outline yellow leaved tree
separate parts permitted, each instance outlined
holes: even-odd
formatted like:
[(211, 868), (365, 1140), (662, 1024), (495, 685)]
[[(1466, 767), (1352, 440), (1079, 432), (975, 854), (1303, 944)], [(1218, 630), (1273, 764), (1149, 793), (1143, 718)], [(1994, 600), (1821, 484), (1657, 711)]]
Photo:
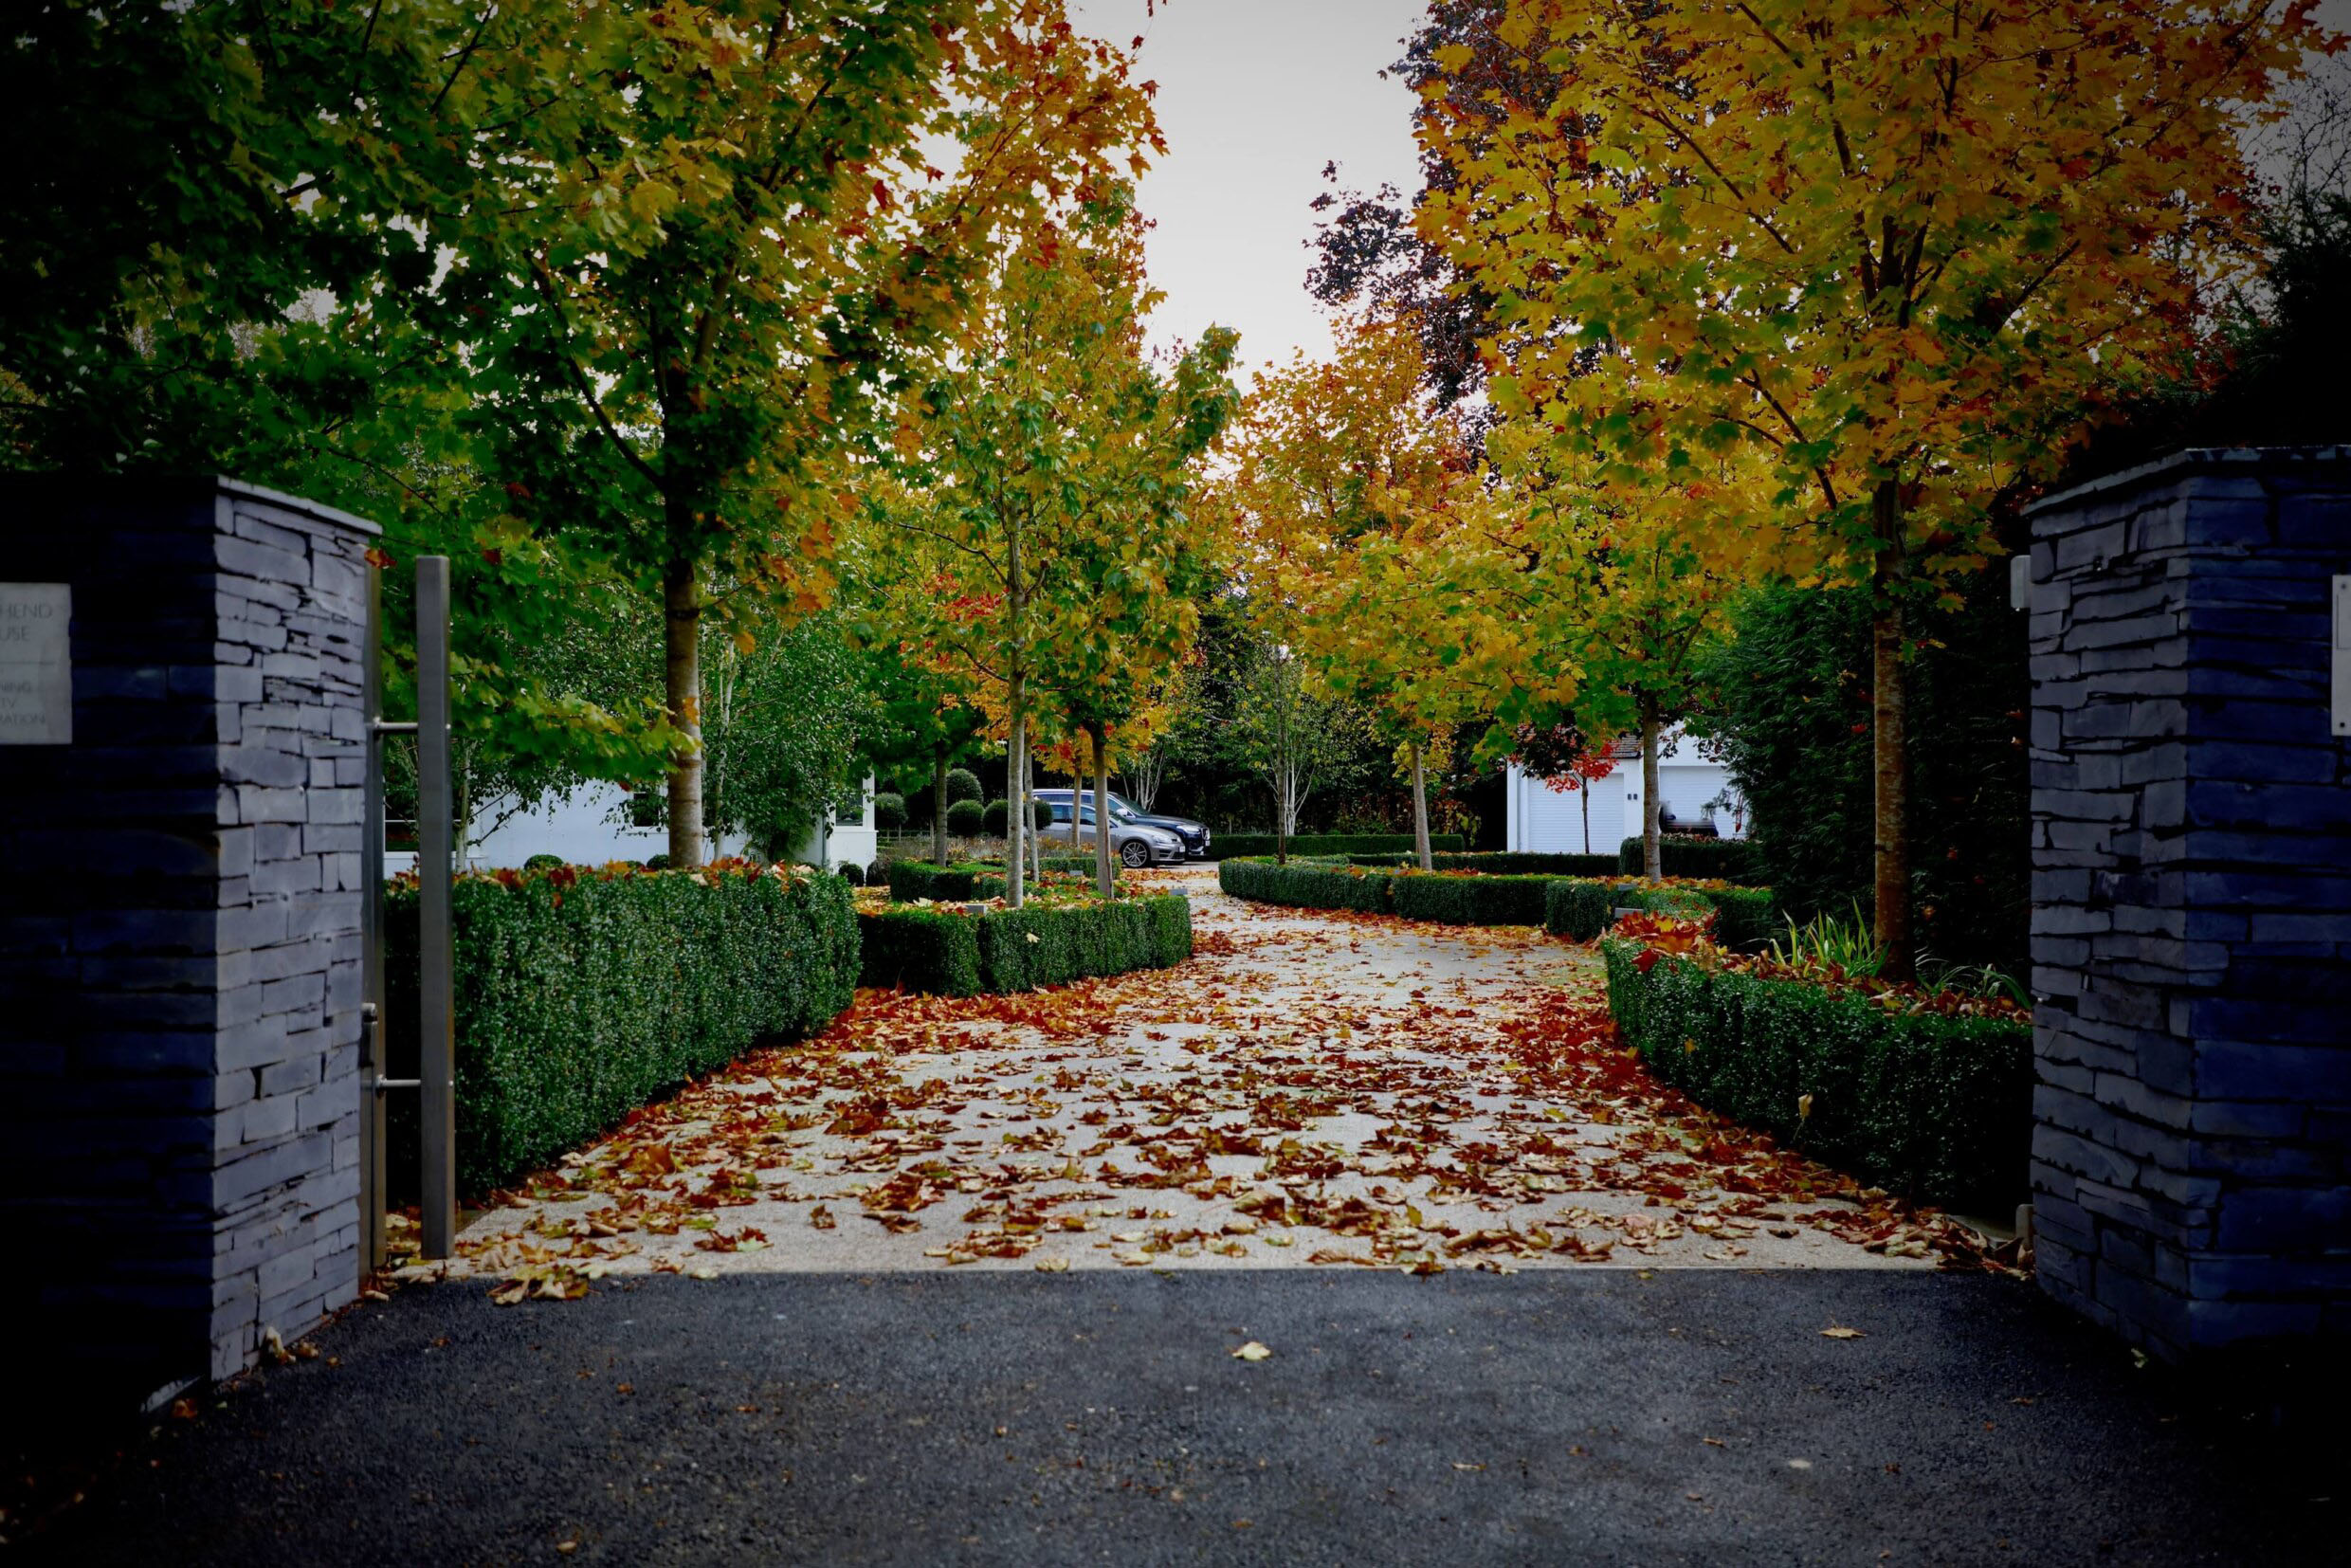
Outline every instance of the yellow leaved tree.
[(1860, 580), (1873, 590), (1877, 930), (1894, 975), (1911, 961), (1904, 608), (1979, 562), (1989, 500), (2060, 450), (2103, 390), (2176, 352), (2194, 331), (2203, 292), (2248, 258), (2253, 182), (2236, 134), (2323, 37), (2306, 0), (2050, 0), (2027, 8), (1982, 0), (1916, 6), (1884, 0), (1504, 0), (1488, 46), (1509, 57), (1501, 70), (1452, 46), (1425, 87), (1422, 137), (1449, 171), (1419, 206), (1421, 228), (1493, 302), (1494, 401), (1607, 454), (1611, 483), (1673, 499), (1691, 463), (1745, 446), (1767, 460), (1752, 505), (1690, 516), (1699, 547), (1735, 557), (1753, 552), (1739, 520), (1771, 507), (1800, 520), (1771, 566), (1801, 580)]

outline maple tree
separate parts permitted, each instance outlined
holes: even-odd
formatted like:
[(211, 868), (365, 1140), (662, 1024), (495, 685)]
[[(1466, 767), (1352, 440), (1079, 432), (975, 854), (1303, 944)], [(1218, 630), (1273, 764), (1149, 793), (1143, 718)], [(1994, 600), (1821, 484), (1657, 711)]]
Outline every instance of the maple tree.
[[(933, 640), (945, 659), (980, 676), (979, 701), (1001, 724), (1011, 748), (1008, 819), (1022, 824), (1030, 814), (1027, 776), (1039, 729), (1086, 737), (1097, 787), (1105, 787), (1112, 731), (1145, 708), (1157, 678), (1188, 652), (1198, 618), (1192, 593), (1215, 562), (1212, 515), (1191, 505), (1191, 468), (1224, 427), (1233, 397), (1226, 377), (1237, 338), (1215, 328), (1168, 364), (1156, 363), (1143, 348), (1143, 319), (1158, 299), (1142, 275), (1142, 227), (1121, 191), (1082, 209), (1067, 228), (1039, 231), (1007, 260), (992, 289), (985, 333), (970, 343), (963, 362), (925, 385), (901, 427), (893, 534), (907, 540), (936, 592)], [(1017, 833), (1007, 896), (1017, 905), (1025, 894)], [(1098, 834), (1101, 877), (1109, 885), (1107, 834)]]
[[(505, 160), (546, 172), (524, 216), (475, 225), (472, 207), (430, 215), (431, 236), (456, 251), (447, 294), (453, 327), (476, 312), (488, 330), (465, 336), (467, 356), (509, 378), (483, 407), (483, 435), (523, 517), (626, 565), (664, 600), (667, 718), (689, 741), (700, 733), (701, 629), (714, 577), (752, 586), (733, 622), (750, 639), (756, 596), (768, 617), (811, 611), (825, 600), (845, 505), (841, 460), (882, 415), (887, 384), (959, 342), (993, 261), (1040, 223), (1158, 144), (1148, 103), (1120, 50), (1075, 35), (1055, 0), (889, 0), (851, 9), (804, 9), (780, 0), (728, 0), (728, 4), (616, 6), (609, 33), (573, 31), (561, 55), (528, 62), (592, 107), (575, 121), (528, 122)], [(672, 863), (695, 865), (702, 853), (702, 757), (690, 742), (672, 759), (668, 809)]]
[[(1457, 176), (1420, 201), (1420, 227), (1492, 301), (1493, 398), (1611, 455), (1613, 481), (1671, 498), (1693, 461), (1750, 447), (1767, 466), (1750, 514), (1785, 513), (1785, 531), (1696, 522), (1695, 538), (1806, 580), (1865, 580), (1877, 597), (1872, 678), (1877, 784), (1876, 924), (1898, 970), (1911, 961), (1903, 609), (1979, 562), (1989, 499), (2061, 449), (2102, 390), (2134, 365), (2168, 357), (2194, 329), (2201, 283), (2241, 264), (2251, 247), (2253, 180), (2234, 135), (2323, 36), (2305, 0), (2153, 0), (2120, 9), (2097, 0), (2062, 0), (2022, 10), (1976, 0), (1927, 7), (1840, 0), (1825, 7), (1786, 0), (1506, 0), (1488, 45), (1441, 47), (1420, 131)], [(1449, 100), (1457, 72), (1485, 65), (1472, 108)], [(1490, 69), (1494, 49), (1522, 69)]]
[(1413, 328), (1403, 319), (1373, 317), (1337, 324), (1335, 355), (1321, 362), (1304, 356), (1257, 378), (1231, 443), (1222, 496), (1243, 541), (1240, 569), (1260, 635), (1282, 660), (1296, 659), (1314, 690), (1356, 703), (1374, 714), (1397, 743), (1412, 780), (1416, 849), (1429, 864), (1426, 751), (1433, 736), (1474, 715), (1480, 670), (1526, 669), (1505, 639), (1464, 629), (1490, 614), (1486, 593), (1509, 575), (1491, 539), (1460, 524), (1461, 508), (1477, 494), (1476, 465), (1458, 412), (1435, 407), (1424, 389), (1425, 364)]

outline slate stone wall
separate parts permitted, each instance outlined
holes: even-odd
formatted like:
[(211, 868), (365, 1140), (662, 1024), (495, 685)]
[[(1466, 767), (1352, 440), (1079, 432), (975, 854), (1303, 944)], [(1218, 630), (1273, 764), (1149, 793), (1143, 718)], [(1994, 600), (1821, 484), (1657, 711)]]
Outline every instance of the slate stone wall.
[(2035, 509), (2031, 629), (2032, 672), (2033, 972), (2039, 1075), (2032, 1166), (2036, 1255), (2042, 1286), (2072, 1307), (2166, 1358), (2264, 1337), (2351, 1332), (2351, 746), (2329, 734), (2330, 577), (2351, 572), (2351, 448), (2255, 452), (2194, 451), (2047, 501)]
[(0, 579), (72, 584), (73, 744), (0, 748), (0, 1222), (9, 1239), (0, 1305), (49, 1371), (101, 1402), (249, 1365), (267, 1327), (291, 1340), (355, 1294), (358, 1277), (359, 834), (364, 802), (362, 675), (369, 523), (225, 481), (93, 486), (18, 478), (0, 483)]

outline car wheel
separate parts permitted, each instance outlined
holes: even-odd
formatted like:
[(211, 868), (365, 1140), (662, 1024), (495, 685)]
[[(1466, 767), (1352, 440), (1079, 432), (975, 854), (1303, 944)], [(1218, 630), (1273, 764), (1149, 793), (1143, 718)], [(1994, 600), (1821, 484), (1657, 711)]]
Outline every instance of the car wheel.
[(1130, 868), (1145, 868), (1149, 866), (1152, 857), (1149, 846), (1141, 839), (1132, 839), (1121, 848), (1121, 857), (1123, 864)]

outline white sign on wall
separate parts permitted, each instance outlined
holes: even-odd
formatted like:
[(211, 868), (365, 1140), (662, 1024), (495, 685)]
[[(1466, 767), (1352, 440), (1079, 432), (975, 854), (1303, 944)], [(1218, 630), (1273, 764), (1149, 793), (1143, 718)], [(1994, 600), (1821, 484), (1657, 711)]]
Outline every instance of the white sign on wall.
[(72, 695), (70, 655), (71, 585), (0, 582), (0, 744), (69, 744), (72, 738)]

